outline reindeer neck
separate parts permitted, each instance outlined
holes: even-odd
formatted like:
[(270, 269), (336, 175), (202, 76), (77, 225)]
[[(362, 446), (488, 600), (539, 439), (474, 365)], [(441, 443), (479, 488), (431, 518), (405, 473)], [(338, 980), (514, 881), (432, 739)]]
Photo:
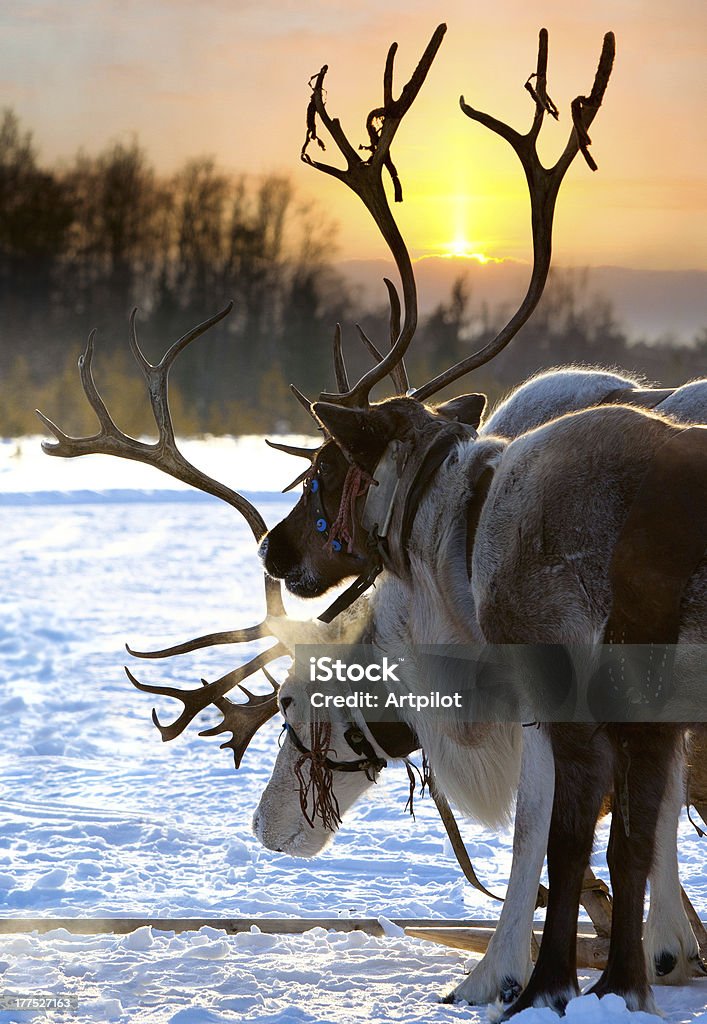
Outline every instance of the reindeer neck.
[(438, 472), (459, 442), (475, 437), (475, 432), (460, 423), (433, 420), (417, 431), (415, 436), (405, 441), (394, 440), (389, 444), (374, 471), (377, 486), (370, 490), (363, 510), (362, 523), (365, 530), (376, 535), (384, 568), (402, 578), (408, 577), (410, 569), (408, 547), (419, 508), (430, 490), (434, 489)]

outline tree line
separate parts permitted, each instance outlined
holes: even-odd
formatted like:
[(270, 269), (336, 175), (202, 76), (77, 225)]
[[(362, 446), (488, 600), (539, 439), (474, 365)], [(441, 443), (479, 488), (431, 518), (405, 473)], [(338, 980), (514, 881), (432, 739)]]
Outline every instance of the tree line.
[[(37, 405), (70, 432), (93, 432), (96, 422), (80, 391), (75, 363), (91, 327), (98, 327), (94, 367), (98, 385), (121, 427), (137, 435), (153, 429), (141, 382), (127, 349), (127, 317), (132, 306), (139, 306), (138, 328), (147, 356), (155, 361), (173, 340), (233, 299), (234, 312), (183, 354), (173, 370), (172, 401), (176, 426), (183, 433), (237, 433), (309, 429), (310, 423), (288, 393), (289, 380), (311, 394), (333, 386), (331, 348), (334, 323), (358, 320), (378, 346), (389, 332), (386, 310), (361, 311), (352, 289), (333, 268), (336, 228), (317, 205), (302, 200), (287, 177), (230, 175), (208, 157), (193, 158), (171, 176), (159, 175), (138, 142), (116, 142), (95, 156), (80, 152), (70, 163), (42, 167), (32, 136), (9, 109), (0, 118), (0, 374), (3, 380), (0, 431), (5, 437), (39, 430), (32, 411)], [(617, 326), (610, 306), (584, 294), (581, 276), (556, 273), (538, 310), (512, 348), (475, 376), (471, 386), (496, 397), (537, 369), (576, 360), (635, 368), (669, 385), (707, 371), (707, 333), (691, 348), (632, 345)], [(462, 277), (446, 300), (421, 322), (410, 360), (411, 379), (422, 380), (481, 345), (495, 333), (503, 312), (477, 308)], [(348, 330), (352, 372), (363, 372), (368, 356)]]

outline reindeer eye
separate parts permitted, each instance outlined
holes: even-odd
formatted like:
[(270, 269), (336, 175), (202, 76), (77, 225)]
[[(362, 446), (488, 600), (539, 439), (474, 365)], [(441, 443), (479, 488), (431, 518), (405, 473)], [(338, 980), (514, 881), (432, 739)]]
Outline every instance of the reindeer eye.
[(344, 734), (344, 738), (354, 752), (362, 755), (367, 744), (366, 737), (360, 729), (352, 726), (348, 728)]

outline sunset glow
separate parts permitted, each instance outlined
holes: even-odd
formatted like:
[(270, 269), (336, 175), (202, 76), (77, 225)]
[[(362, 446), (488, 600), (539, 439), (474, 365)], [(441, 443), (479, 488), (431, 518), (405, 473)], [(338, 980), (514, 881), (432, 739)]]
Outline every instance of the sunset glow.
[(447, 250), (443, 255), (453, 258), (473, 260), (484, 266), (491, 261), (500, 262), (496, 259), (485, 255), (479, 252), (473, 251), (472, 246), (464, 238), (458, 238), (448, 244)]
[[(700, 88), (707, 8), (684, 0), (667, 6), (658, 0), (592, 5), (576, 14), (559, 0), (548, 0), (541, 13), (518, 0), (474, 9), (461, 0), (448, 0), (443, 8), (429, 0), (416, 3), (330, 0), (298, 5), (288, 0), (265, 0), (257, 5), (223, 0), (197, 5), (169, 0), (148, 0), (119, 13), (113, 4), (80, 0), (70, 5), (41, 0), (6, 5), (0, 15), (4, 105), (12, 107), (33, 135), (41, 158), (71, 160), (80, 148), (95, 154), (114, 141), (137, 138), (160, 173), (172, 173), (190, 157), (211, 155), (226, 172), (260, 174), (273, 171), (290, 177), (299, 196), (314, 198), (325, 216), (339, 223), (339, 252), (344, 259), (386, 256), (385, 248), (355, 198), (338, 183), (300, 164), (309, 78), (327, 62), (327, 109), (341, 122), (354, 146), (366, 141), (365, 114), (380, 104), (382, 73), (388, 44), (397, 39), (394, 93), (399, 94), (442, 15), (449, 29), (424, 87), (396, 137), (392, 154), (405, 188), (405, 204), (396, 212), (411, 250), (483, 261), (489, 258), (527, 259), (530, 253), (528, 205), (523, 173), (508, 144), (462, 114), (458, 96), (525, 132), (534, 113), (523, 83), (534, 67), (541, 16), (550, 37), (549, 90), (562, 116), (544, 125), (539, 148), (545, 164), (553, 163), (568, 138), (570, 101), (590, 88), (604, 32), (613, 28), (617, 38), (616, 64), (605, 102), (591, 130), (597, 174), (577, 158), (559, 196), (555, 235), (557, 263), (679, 269), (707, 267), (704, 134), (694, 130), (701, 121)], [(329, 139), (324, 159), (340, 162)]]

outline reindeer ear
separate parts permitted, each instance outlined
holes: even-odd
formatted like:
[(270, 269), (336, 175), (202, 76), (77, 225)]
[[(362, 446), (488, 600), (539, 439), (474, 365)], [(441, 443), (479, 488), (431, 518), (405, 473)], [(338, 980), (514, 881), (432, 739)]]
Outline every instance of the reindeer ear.
[(435, 407), (435, 412), (445, 418), (471, 426), (475, 429), (478, 429), (487, 401), (486, 395), (473, 393), (454, 398)]
[(377, 455), (387, 442), (379, 436), (371, 412), (366, 410), (352, 409), (340, 405), (323, 402), (315, 402), (312, 406), (313, 413), (339, 446), (343, 450), (358, 462)]

